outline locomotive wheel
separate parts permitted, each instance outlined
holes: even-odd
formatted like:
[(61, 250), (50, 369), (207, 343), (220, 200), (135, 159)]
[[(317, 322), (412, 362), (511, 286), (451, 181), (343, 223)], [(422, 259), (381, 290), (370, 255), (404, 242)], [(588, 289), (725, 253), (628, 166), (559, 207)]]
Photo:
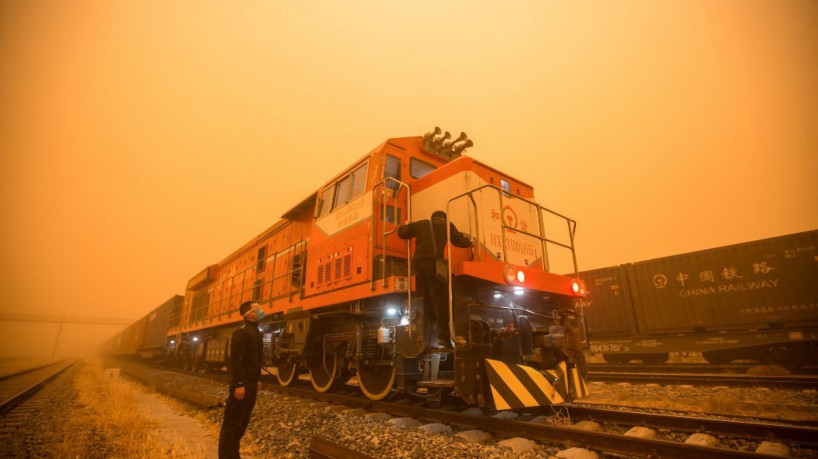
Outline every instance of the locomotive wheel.
[(323, 359), (317, 359), (309, 369), (310, 378), (314, 389), (318, 392), (323, 393), (335, 388), (346, 382), (350, 378), (343, 377), (344, 371), (339, 368), (343, 362), (341, 357), (336, 353), (327, 353)]
[(298, 364), (287, 361), (277, 367), (277, 374), (276, 376), (278, 381), (281, 386), (286, 387), (292, 386), (294, 382), (298, 380), (297, 376), (298, 372)]
[(396, 378), (396, 370), (394, 366), (390, 365), (375, 365), (367, 368), (359, 368), (358, 373), (358, 378), (359, 386), (364, 395), (371, 400), (378, 401), (384, 399), (390, 392), (394, 385)]

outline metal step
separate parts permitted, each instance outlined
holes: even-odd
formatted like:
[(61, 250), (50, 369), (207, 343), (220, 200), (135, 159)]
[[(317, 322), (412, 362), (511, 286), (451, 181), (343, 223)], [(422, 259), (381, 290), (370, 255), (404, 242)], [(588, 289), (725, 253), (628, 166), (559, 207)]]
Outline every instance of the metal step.
[(429, 381), (419, 381), (417, 384), (422, 387), (454, 387), (454, 379), (437, 379)]

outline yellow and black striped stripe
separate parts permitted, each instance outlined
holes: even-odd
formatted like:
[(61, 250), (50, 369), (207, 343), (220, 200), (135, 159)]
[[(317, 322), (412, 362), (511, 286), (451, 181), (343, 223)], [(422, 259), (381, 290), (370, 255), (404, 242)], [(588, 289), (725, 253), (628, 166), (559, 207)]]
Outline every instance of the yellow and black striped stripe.
[(571, 371), (571, 381), (574, 387), (574, 393), (573, 400), (574, 400), (588, 396), (588, 391), (585, 379), (579, 370), (576, 366), (572, 366)]
[(551, 375), (554, 379), (555, 383), (555, 388), (564, 400), (571, 400), (568, 383), (568, 376), (566, 370), (566, 363), (562, 360), (555, 368), (546, 370), (546, 373)]
[(554, 385), (556, 389), (565, 400), (576, 400), (584, 397), (588, 395), (587, 385), (584, 377), (576, 366), (571, 366), (569, 369), (563, 360), (555, 368), (546, 370), (546, 372), (554, 377), (559, 383)]
[(546, 374), (528, 366), (513, 364), (508, 364), (497, 360), (485, 359), (488, 379), (491, 390), (494, 405), (494, 409), (501, 410), (530, 407), (561, 403), (566, 400), (553, 384), (555, 380), (552, 374)]

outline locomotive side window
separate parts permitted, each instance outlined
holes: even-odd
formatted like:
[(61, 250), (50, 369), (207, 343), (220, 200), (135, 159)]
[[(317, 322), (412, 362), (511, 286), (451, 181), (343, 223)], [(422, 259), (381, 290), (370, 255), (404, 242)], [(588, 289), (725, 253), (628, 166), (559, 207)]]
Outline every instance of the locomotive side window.
[[(400, 170), (401, 163), (399, 158), (387, 154), (385, 167), (384, 178), (390, 177), (399, 180), (401, 179), (401, 175)], [(388, 182), (386, 185), (389, 189), (396, 190), (398, 186), (395, 182)]]
[(348, 175), (339, 181), (336, 186), (335, 199), (333, 209), (335, 209), (349, 201), (351, 195), (352, 181), (352, 176)]
[(326, 215), (362, 194), (366, 188), (366, 184), (368, 165), (368, 160), (352, 172), (326, 188), (322, 191), (320, 201), (317, 207), (316, 218), (320, 218)]
[(401, 217), (401, 209), (397, 207), (397, 219), (395, 218), (396, 208), (389, 205), (386, 209), (386, 213), (382, 216), (386, 222), (391, 223), (402, 222)]
[(352, 174), (352, 189), (350, 199), (353, 199), (361, 195), (364, 191), (366, 187), (367, 170), (368, 162), (367, 162), (355, 170)]
[(426, 175), (432, 171), (436, 168), (435, 166), (413, 157), (410, 160), (410, 174), (412, 178), (418, 179)]
[(334, 194), (335, 188), (334, 184), (329, 186), (323, 190), (319, 206), (319, 210), (317, 216), (319, 218), (329, 214), (332, 208)]
[(341, 179), (336, 186), (333, 210), (345, 204), (351, 200), (361, 195), (365, 189), (366, 185), (366, 177), (368, 162), (362, 165), (350, 174)]

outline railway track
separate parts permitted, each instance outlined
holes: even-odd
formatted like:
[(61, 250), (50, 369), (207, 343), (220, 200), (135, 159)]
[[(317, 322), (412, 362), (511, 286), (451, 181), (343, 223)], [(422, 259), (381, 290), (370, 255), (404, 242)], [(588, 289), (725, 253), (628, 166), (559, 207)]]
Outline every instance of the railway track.
[[(651, 364), (641, 364), (637, 363), (629, 364), (593, 363), (588, 363), (588, 370), (592, 372), (649, 373), (687, 373), (710, 374), (746, 374), (755, 369), (760, 369), (764, 365), (746, 363), (724, 364), (720, 365), (705, 363), (668, 363), (659, 365)], [(809, 375), (818, 375), (818, 367), (810, 366), (792, 370), (786, 370), (781, 367), (776, 370), (791, 374), (808, 376)]]
[(818, 377), (814, 376), (791, 375), (787, 376), (763, 376), (740, 374), (715, 374), (681, 373), (646, 373), (589, 371), (588, 376), (590, 381), (605, 382), (626, 382), (643, 384), (647, 383), (668, 384), (682, 384), (702, 386), (720, 386), (761, 387), (799, 389), (818, 389)]
[[(407, 404), (405, 400), (397, 402), (373, 402), (357, 396), (338, 394), (320, 394), (306, 388), (284, 388), (273, 385), (265, 385), (265, 389), (301, 398), (327, 402), (384, 413), (399, 417), (408, 417), (480, 430), (502, 436), (520, 436), (542, 442), (567, 446), (578, 445), (608, 453), (642, 457), (717, 458), (744, 457), (767, 457), (769, 455), (704, 446), (601, 432), (585, 431), (569, 427), (553, 426), (540, 423), (542, 416), (555, 414), (548, 409), (531, 412), (540, 415), (526, 421), (494, 417), (487, 414), (475, 414), (471, 409), (466, 412), (444, 410), (422, 404)], [(818, 447), (818, 429), (791, 425), (774, 424), (751, 421), (730, 421), (674, 415), (666, 415), (570, 406), (557, 410), (563, 417), (570, 420), (586, 419), (609, 423), (693, 433), (705, 431), (712, 436), (727, 436), (762, 442), (773, 439), (777, 442), (794, 444), (811, 447)]]
[(755, 419), (751, 422), (723, 419), (699, 417), (693, 417), (686, 413), (668, 414), (658, 414), (627, 410), (616, 410), (576, 405), (562, 408), (564, 415), (573, 420), (589, 420), (614, 424), (632, 426), (644, 426), (649, 428), (693, 433), (702, 432), (712, 435), (753, 440), (774, 439), (779, 442), (803, 445), (813, 447), (818, 447), (818, 426), (813, 425), (809, 426), (789, 424), (783, 424), (770, 419)]
[(22, 370), (0, 376), (0, 414), (6, 415), (20, 403), (39, 390), (49, 382), (76, 363), (74, 360), (63, 360)]
[[(714, 440), (718, 437), (762, 444), (769, 442), (796, 448), (818, 448), (818, 429), (788, 424), (742, 420), (725, 420), (706, 418), (694, 418), (687, 415), (669, 415), (605, 409), (582, 406), (548, 407), (525, 412), (517, 420), (473, 408), (466, 410), (461, 406), (401, 399), (391, 402), (374, 402), (354, 393), (352, 388), (336, 393), (317, 393), (310, 388), (298, 387), (283, 387), (265, 382), (264, 389), (292, 397), (388, 414), (400, 418), (410, 418), (444, 424), (461, 429), (478, 430), (503, 437), (520, 437), (552, 445), (577, 446), (610, 454), (617, 454), (638, 457), (695, 458), (699, 459), (748, 457), (774, 457), (769, 454), (755, 452), (751, 449), (712, 446), (683, 442), (694, 434), (707, 434)], [(632, 432), (646, 429), (663, 430), (662, 438), (675, 437), (682, 441), (657, 439), (650, 436), (635, 436)], [(607, 432), (577, 428), (575, 424), (577, 420), (588, 420), (600, 424)], [(547, 417), (568, 420), (561, 425), (549, 425)], [(226, 381), (226, 375), (196, 375)], [(313, 457), (343, 457), (329, 455)]]

